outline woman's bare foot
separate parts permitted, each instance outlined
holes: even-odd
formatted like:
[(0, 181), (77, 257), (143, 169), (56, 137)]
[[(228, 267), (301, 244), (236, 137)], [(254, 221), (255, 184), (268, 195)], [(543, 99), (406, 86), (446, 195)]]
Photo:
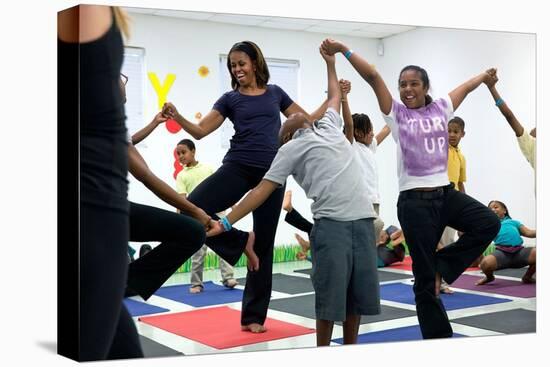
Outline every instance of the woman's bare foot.
[(267, 330), (263, 325), (256, 323), (252, 323), (247, 325), (242, 325), (241, 328), (242, 331), (249, 331), (253, 333), (262, 333), (267, 331)]
[(283, 202), (283, 207), (282, 205), (283, 210), (287, 211), (288, 212), (292, 211), (293, 209), (291, 201), (292, 197), (292, 192), (293, 191), (289, 190), (285, 192)]
[(252, 230), (251, 232), (250, 230), (246, 246), (244, 250), (244, 252), (247, 258), (247, 267), (249, 271), (257, 271), (259, 268), (259, 259), (255, 252), (254, 253), (255, 234)]
[(494, 275), (487, 275), (482, 279), (480, 280), (475, 283), (477, 285), (483, 285), (491, 282), (495, 280), (495, 279)]

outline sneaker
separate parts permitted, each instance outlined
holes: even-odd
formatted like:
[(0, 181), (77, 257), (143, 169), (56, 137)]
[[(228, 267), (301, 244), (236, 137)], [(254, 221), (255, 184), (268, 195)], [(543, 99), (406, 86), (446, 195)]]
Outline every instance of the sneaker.
[(225, 280), (223, 283), (224, 286), (228, 288), (233, 288), (237, 285), (239, 284), (237, 280), (233, 278), (232, 278)]

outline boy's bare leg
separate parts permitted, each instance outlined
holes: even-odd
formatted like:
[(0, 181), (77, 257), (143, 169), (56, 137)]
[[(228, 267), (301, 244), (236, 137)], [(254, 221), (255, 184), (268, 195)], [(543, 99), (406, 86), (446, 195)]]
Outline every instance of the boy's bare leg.
[(361, 315), (348, 314), (346, 317), (346, 321), (343, 322), (344, 344), (356, 344), (357, 342), (358, 331), (360, 323)]
[(255, 235), (254, 231), (250, 231), (246, 246), (244, 250), (244, 254), (246, 255), (247, 259), (247, 267), (249, 271), (257, 271), (259, 268), (259, 259), (254, 251)]
[(334, 321), (316, 319), (316, 330), (317, 346), (326, 346), (330, 345), (332, 334), (333, 329)]
[(476, 281), (476, 285), (483, 285), (491, 282), (495, 280), (494, 273), (497, 267), (497, 261), (495, 256), (493, 255), (488, 255), (483, 258), (483, 259), (480, 264), (480, 267), (484, 274), (485, 274), (485, 278), (482, 279), (477, 282)]

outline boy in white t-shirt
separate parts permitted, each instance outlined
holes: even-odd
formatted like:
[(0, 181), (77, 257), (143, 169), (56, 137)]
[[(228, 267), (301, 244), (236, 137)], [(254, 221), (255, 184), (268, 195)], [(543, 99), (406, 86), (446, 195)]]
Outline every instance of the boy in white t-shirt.
[(363, 169), (364, 173), (363, 177), (367, 185), (368, 192), (377, 216), (374, 222), (375, 238), (378, 239), (384, 226), (384, 222), (380, 217), (380, 200), (378, 180), (378, 170), (375, 155), (378, 147), (390, 133), (389, 127), (385, 125), (376, 136), (374, 135), (373, 126), (368, 115), (361, 113), (356, 113), (352, 114), (349, 105), (347, 96), (351, 89), (351, 83), (346, 80), (340, 80), (340, 88), (342, 95), (342, 112), (344, 123), (344, 134), (351, 144)]
[(284, 184), (290, 174), (313, 201), (311, 208), (315, 222), (310, 236), (313, 268), (312, 280), (315, 291), (317, 346), (330, 344), (334, 321), (343, 321), (344, 344), (356, 344), (361, 315), (380, 314), (379, 290), (373, 220), (376, 216), (367, 192), (360, 165), (349, 143), (342, 132), (342, 120), (339, 114), (341, 99), (335, 67), (335, 58), (321, 53), (327, 64), (328, 82), (328, 109), (322, 118), (312, 124), (301, 114), (292, 114), (283, 125), (279, 134), (281, 146), (269, 170), (259, 184), (225, 217), (221, 218), (215, 229), (210, 230), (207, 235), (212, 236), (231, 229), (231, 225), (259, 206), (277, 188)]

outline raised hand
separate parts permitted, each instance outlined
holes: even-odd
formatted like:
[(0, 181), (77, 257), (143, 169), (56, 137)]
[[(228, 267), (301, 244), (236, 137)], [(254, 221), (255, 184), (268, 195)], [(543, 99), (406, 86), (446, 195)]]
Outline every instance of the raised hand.
[(486, 69), (484, 80), (483, 82), (490, 88), (494, 86), (498, 81), (497, 73), (497, 69), (495, 68), (491, 68), (487, 70)]
[(335, 64), (335, 58), (334, 54), (329, 54), (321, 47), (319, 47), (319, 50), (321, 55), (327, 64)]
[(175, 117), (179, 114), (176, 107), (171, 102), (168, 102), (164, 103), (161, 113), (165, 118), (170, 119), (175, 119)]
[(338, 52), (342, 52), (345, 47), (342, 43), (333, 39), (329, 38), (327, 38), (322, 42), (321, 47), (325, 53), (329, 55), (333, 55), (337, 53)]
[(167, 121), (169, 119), (163, 115), (162, 111), (158, 113), (157, 113), (154, 117), (152, 121), (154, 123), (157, 125), (158, 125)]
[(340, 89), (343, 97), (347, 95), (351, 90), (351, 82), (347, 80), (341, 79), (340, 78), (339, 83)]

